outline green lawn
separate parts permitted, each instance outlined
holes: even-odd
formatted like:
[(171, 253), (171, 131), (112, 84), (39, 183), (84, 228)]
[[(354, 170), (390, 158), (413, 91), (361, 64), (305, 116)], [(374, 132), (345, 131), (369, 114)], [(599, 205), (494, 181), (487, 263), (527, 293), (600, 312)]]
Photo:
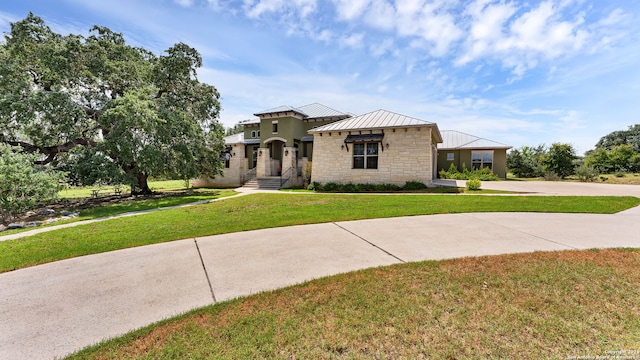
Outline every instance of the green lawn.
[(180, 239), (265, 228), (315, 223), (413, 215), (506, 211), (584, 213), (614, 213), (640, 204), (640, 199), (633, 197), (578, 197), (435, 195), (340, 195), (271, 194), (259, 193), (203, 205), (168, 210), (132, 217), (121, 218), (43, 233), (22, 239), (0, 242), (0, 273), (16, 269), (73, 257), (162, 242)]
[[(85, 187), (73, 187), (66, 189), (64, 189), (59, 192), (59, 196), (64, 199), (67, 198), (86, 198), (91, 196), (93, 190), (99, 190), (99, 194), (104, 195), (114, 195), (114, 186), (87, 186)], [(149, 186), (152, 191), (160, 192), (180, 190), (187, 190), (185, 182), (181, 180), (168, 180), (164, 181), (148, 181)], [(130, 193), (130, 187), (122, 185), (121, 189), (123, 193)]]
[[(125, 213), (175, 206), (206, 200), (212, 200), (218, 198), (236, 195), (237, 193), (231, 190), (198, 189), (188, 193), (171, 195), (159, 198), (144, 198), (138, 199), (126, 198), (122, 198), (119, 203), (105, 205), (84, 209), (76, 209), (71, 206), (68, 210), (81, 212), (79, 217), (60, 221), (43, 226), (43, 227), (52, 226), (74, 222), (112, 216)], [(23, 232), (32, 230), (35, 228), (24, 228), (20, 229), (8, 230), (0, 233), (0, 236)]]
[(640, 346), (640, 265), (640, 251), (617, 249), (533, 253), (412, 263), (365, 270), (312, 281), (304, 284), (214, 305), (142, 329), (71, 355), (68, 359), (262, 359), (266, 358), (287, 359), (412, 359), (421, 358), (444, 359), (538, 359), (601, 358), (621, 350), (633, 351), (636, 359)]

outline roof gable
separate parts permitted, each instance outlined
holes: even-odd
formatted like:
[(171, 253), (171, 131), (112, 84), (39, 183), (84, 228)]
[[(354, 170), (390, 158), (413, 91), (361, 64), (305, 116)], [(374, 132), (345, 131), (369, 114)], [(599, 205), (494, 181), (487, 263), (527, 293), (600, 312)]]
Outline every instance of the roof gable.
[(296, 108), (308, 115), (309, 118), (327, 118), (340, 117), (342, 118), (350, 116), (349, 114), (341, 112), (319, 103), (314, 103), (306, 105)]
[(483, 138), (453, 130), (444, 130), (442, 133), (443, 142), (437, 146), (440, 149), (510, 149), (511, 146)]
[(258, 112), (253, 115), (257, 116), (271, 114), (277, 113), (294, 112), (299, 114), (303, 116), (304, 117), (308, 117), (308, 115), (303, 111), (297, 108), (291, 106), (285, 105), (283, 105), (278, 107)]
[(377, 110), (372, 112), (339, 121), (310, 130), (310, 132), (337, 131), (371, 129), (377, 129), (399, 127), (434, 126), (438, 126), (434, 123), (384, 110)]

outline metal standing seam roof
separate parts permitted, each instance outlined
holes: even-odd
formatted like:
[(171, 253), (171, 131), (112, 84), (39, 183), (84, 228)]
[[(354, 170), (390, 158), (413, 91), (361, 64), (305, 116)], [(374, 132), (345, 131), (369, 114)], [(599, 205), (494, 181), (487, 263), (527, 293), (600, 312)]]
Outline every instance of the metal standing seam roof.
[(288, 112), (290, 111), (298, 113), (304, 116), (304, 117), (308, 117), (308, 114), (307, 114), (303, 111), (297, 108), (291, 106), (285, 105), (283, 105), (278, 107), (258, 112), (253, 115), (257, 116), (264, 115), (273, 113), (277, 113)]
[(224, 141), (225, 145), (234, 144), (244, 143), (244, 133), (237, 133), (239, 134), (235, 134), (225, 137), (224, 136)]
[(309, 133), (332, 131), (367, 130), (390, 128), (406, 127), (433, 126), (436, 131), (436, 138), (442, 139), (436, 123), (435, 123), (399, 114), (385, 110), (377, 110), (372, 112), (338, 121), (309, 130)]
[(343, 117), (347, 117), (352, 115), (341, 112), (319, 103), (310, 104), (298, 107), (298, 109), (307, 114), (309, 118), (320, 118)]
[(513, 147), (511, 146), (484, 138), (481, 138), (476, 136), (452, 130), (443, 130), (442, 132), (443, 142), (437, 146), (440, 149), (509, 149)]

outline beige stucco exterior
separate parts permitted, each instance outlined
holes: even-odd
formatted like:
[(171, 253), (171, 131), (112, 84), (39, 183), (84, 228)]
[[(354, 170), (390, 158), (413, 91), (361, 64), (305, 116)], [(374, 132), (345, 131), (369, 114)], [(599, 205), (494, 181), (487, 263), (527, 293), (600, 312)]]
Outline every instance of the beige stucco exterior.
[[(437, 153), (432, 128), (428, 126), (421, 127), (391, 128), (372, 130), (332, 132), (314, 132), (312, 172), (312, 181), (320, 183), (349, 183), (390, 184), (403, 185), (408, 181), (417, 181), (427, 184), (431, 184), (434, 178), (435, 154)], [(378, 153), (378, 169), (353, 169), (353, 144), (345, 144), (344, 139), (351, 134), (368, 134), (384, 133)]]
[[(463, 163), (467, 168), (471, 168), (472, 151), (493, 151), (493, 164), (492, 171), (500, 178), (506, 178), (506, 153), (507, 149), (440, 149), (438, 153), (438, 171), (443, 170), (441, 169), (448, 170), (452, 163), (454, 164), (458, 170), (461, 170)], [(452, 154), (454, 158), (452, 161), (448, 159), (448, 154)]]

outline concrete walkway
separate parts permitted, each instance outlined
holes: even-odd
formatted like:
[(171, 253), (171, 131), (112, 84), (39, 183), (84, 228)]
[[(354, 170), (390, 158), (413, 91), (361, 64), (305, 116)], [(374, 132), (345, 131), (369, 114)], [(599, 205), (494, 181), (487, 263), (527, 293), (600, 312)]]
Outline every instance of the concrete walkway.
[(416, 261), (523, 252), (618, 247), (640, 247), (640, 207), (613, 215), (518, 213), (478, 213), (405, 217), (319, 224), (252, 231), (177, 241), (75, 258), (0, 274), (0, 359), (49, 359), (67, 354), (83, 347), (195, 308), (238, 297), (295, 284), (311, 279), (364, 268)]
[[(640, 185), (609, 184), (597, 183), (576, 182), (532, 181), (521, 181), (512, 180), (508, 181), (483, 181), (481, 184), (481, 189), (507, 191), (530, 195), (539, 195), (546, 196), (550, 195), (569, 196), (631, 196), (640, 197)], [(442, 186), (449, 186), (466, 187), (466, 180), (449, 180), (437, 179), (433, 183)]]

